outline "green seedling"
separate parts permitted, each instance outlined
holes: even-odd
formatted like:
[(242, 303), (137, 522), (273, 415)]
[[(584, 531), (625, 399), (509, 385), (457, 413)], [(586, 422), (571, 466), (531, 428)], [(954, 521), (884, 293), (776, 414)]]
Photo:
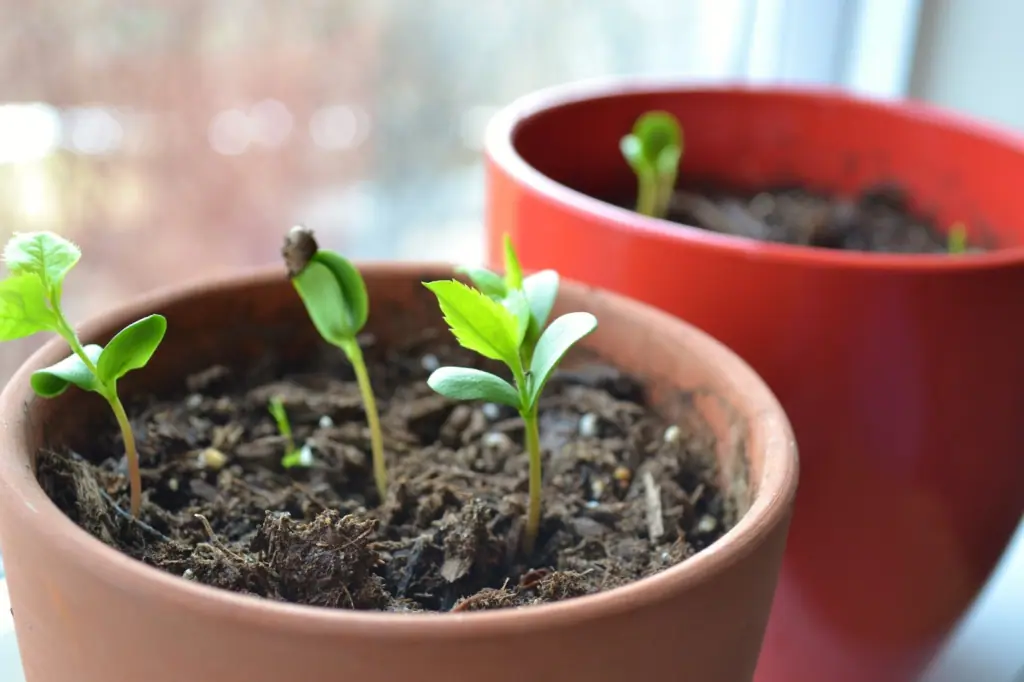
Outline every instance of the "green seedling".
[(275, 396), (269, 400), (268, 410), (275, 422), (278, 431), (285, 440), (285, 453), (281, 461), (283, 467), (287, 469), (302, 466), (308, 466), (308, 457), (302, 448), (296, 447), (292, 428), (285, 407), (281, 398)]
[(676, 180), (683, 150), (683, 133), (678, 120), (670, 113), (663, 111), (651, 111), (640, 116), (635, 123), (631, 133), (624, 136), (620, 141), (621, 152), (637, 176), (638, 188), (636, 211), (647, 216), (663, 218), (667, 215)]
[(60, 306), (65, 277), (81, 258), (81, 252), (76, 245), (51, 232), (15, 234), (6, 245), (3, 254), (10, 275), (0, 283), (0, 341), (9, 341), (43, 332), (53, 332), (63, 338), (71, 349), (71, 355), (52, 366), (32, 373), (31, 384), (35, 393), (44, 398), (55, 398), (73, 385), (83, 390), (99, 394), (108, 402), (123, 436), (130, 481), (130, 512), (137, 518), (141, 503), (141, 478), (135, 440), (129, 420), (117, 391), (117, 381), (129, 372), (146, 366), (165, 335), (167, 324), (163, 315), (149, 315), (120, 330), (105, 346), (93, 344), (83, 346)]
[(956, 222), (950, 228), (947, 237), (947, 249), (949, 254), (954, 255), (960, 255), (966, 253), (967, 249), (967, 229), (964, 223)]
[(536, 345), (551, 313), (557, 295), (559, 284), (559, 274), (553, 270), (544, 270), (524, 277), (517, 255), (509, 235), (504, 236), (504, 276), (484, 268), (474, 267), (458, 267), (456, 271), (467, 276), (479, 290), (494, 301), (510, 305), (516, 305), (508, 299), (525, 295), (530, 312), (530, 319), (521, 349), (524, 366), (529, 366)]
[(368, 319), (369, 301), (365, 284), (359, 272), (347, 259), (332, 251), (319, 248), (311, 230), (302, 226), (295, 226), (288, 234), (282, 254), (288, 268), (288, 273), (316, 329), (326, 341), (340, 348), (353, 366), (359, 387), (370, 432), (374, 475), (379, 497), (383, 502), (387, 489), (387, 475), (379, 416), (364, 358), (357, 337)]
[[(527, 359), (526, 338), (534, 317), (527, 295), (514, 286), (523, 277), (515, 260), (515, 270), (506, 274), (506, 294), (498, 299), (499, 289), (492, 289), (491, 295), (455, 280), (446, 280), (424, 283), (436, 295), (445, 320), (459, 344), (485, 357), (505, 364), (512, 373), (512, 383), (486, 371), (462, 367), (442, 367), (434, 371), (428, 379), (428, 385), (439, 394), (458, 400), (483, 400), (516, 408), (523, 420), (529, 463), (529, 505), (523, 548), (528, 555), (533, 551), (540, 525), (542, 480), (538, 417), (538, 404), (546, 383), (566, 353), (573, 345), (596, 329), (597, 321), (591, 313), (575, 312), (560, 316), (541, 332)], [(507, 252), (514, 259), (510, 243), (506, 240)]]

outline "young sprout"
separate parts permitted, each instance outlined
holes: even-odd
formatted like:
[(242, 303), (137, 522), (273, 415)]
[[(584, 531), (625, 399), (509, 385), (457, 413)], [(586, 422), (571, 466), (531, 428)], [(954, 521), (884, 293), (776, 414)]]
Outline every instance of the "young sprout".
[(356, 268), (338, 253), (319, 248), (311, 230), (302, 226), (295, 226), (288, 233), (282, 253), (291, 279), (316, 329), (326, 341), (340, 348), (345, 354), (354, 368), (370, 431), (374, 477), (379, 497), (383, 502), (387, 489), (387, 474), (378, 411), (362, 351), (356, 338), (366, 323), (369, 311), (369, 301), (364, 281)]
[(270, 399), (268, 406), (268, 410), (274, 420), (278, 430), (285, 441), (285, 453), (281, 461), (283, 467), (287, 469), (299, 466), (309, 466), (310, 462), (309, 450), (305, 447), (297, 448), (295, 442), (293, 433), (286, 409), (280, 397), (275, 396)]
[(632, 132), (620, 139), (620, 150), (638, 178), (637, 212), (649, 216), (663, 218), (667, 215), (675, 184), (683, 149), (683, 133), (678, 120), (670, 113), (663, 111), (651, 111), (640, 116), (635, 123)]
[(516, 305), (508, 300), (513, 297), (525, 296), (530, 310), (530, 319), (521, 349), (524, 366), (529, 366), (534, 349), (551, 312), (557, 295), (559, 284), (559, 274), (553, 270), (544, 270), (524, 277), (521, 267), (510, 236), (506, 234), (504, 238), (504, 277), (487, 269), (476, 267), (457, 267), (456, 271), (467, 276), (479, 290), (493, 300), (508, 305)]
[(130, 481), (130, 512), (137, 518), (141, 503), (141, 478), (135, 441), (129, 420), (117, 391), (117, 381), (129, 372), (144, 367), (149, 361), (164, 337), (167, 325), (164, 316), (151, 315), (130, 324), (115, 335), (105, 347), (93, 344), (83, 346), (61, 308), (64, 279), (82, 256), (76, 245), (49, 231), (13, 235), (2, 254), (10, 275), (0, 283), (0, 341), (9, 341), (42, 332), (54, 332), (66, 341), (71, 350), (71, 355), (52, 366), (32, 373), (31, 385), (36, 394), (45, 398), (57, 397), (72, 385), (100, 395), (108, 402), (123, 436)]
[[(512, 373), (512, 383), (488, 372), (465, 367), (442, 367), (434, 371), (428, 379), (428, 385), (438, 393), (457, 400), (480, 400), (507, 405), (516, 409), (524, 421), (526, 446), (529, 457), (529, 505), (524, 541), (525, 553), (532, 553), (538, 534), (541, 515), (541, 488), (542, 482), (538, 416), (539, 399), (547, 382), (569, 348), (596, 329), (597, 321), (593, 314), (582, 312), (568, 313), (557, 318), (545, 329), (539, 324), (539, 337), (530, 349), (526, 343), (530, 327), (536, 320), (527, 295), (519, 287), (523, 276), (510, 243), (506, 239), (506, 258), (513, 267), (506, 274), (504, 296), (499, 296), (501, 289), (495, 286), (489, 295), (453, 279), (424, 283), (437, 297), (444, 318), (458, 342), (464, 347), (492, 360), (503, 362)], [(473, 281), (495, 280), (477, 271)], [(558, 286), (555, 279), (554, 292), (548, 292), (553, 298)]]
[(954, 255), (958, 255), (966, 253), (967, 249), (967, 228), (963, 222), (956, 222), (950, 228), (947, 237), (947, 249), (949, 254)]

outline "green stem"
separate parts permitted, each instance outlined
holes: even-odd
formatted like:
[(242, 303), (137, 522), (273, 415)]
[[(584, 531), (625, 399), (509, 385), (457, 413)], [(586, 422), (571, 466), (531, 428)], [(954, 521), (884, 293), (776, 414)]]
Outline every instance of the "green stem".
[(532, 555), (539, 531), (541, 516), (542, 466), (539, 436), (539, 430), (537, 408), (535, 406), (528, 411), (521, 414), (524, 421), (526, 443), (529, 456), (529, 504), (526, 530), (524, 538), (524, 551), (527, 556)]
[(86, 352), (72, 326), (68, 323), (59, 306), (51, 298), (51, 306), (55, 312), (58, 325), (57, 331), (96, 379), (101, 388), (99, 392), (109, 403), (122, 434), (129, 472), (130, 494), (130, 512), (133, 518), (138, 518), (141, 505), (141, 475), (136, 444), (129, 420), (115, 387), (100, 383), (98, 369)]
[(385, 500), (387, 489), (387, 473), (383, 447), (383, 441), (378, 412), (372, 388), (362, 352), (356, 340), (352, 339), (343, 343), (341, 347), (346, 354), (353, 366), (359, 387), (370, 431), (374, 477), (381, 503)]
[(649, 216), (655, 216), (658, 190), (655, 178), (652, 175), (644, 172), (638, 173), (638, 193), (636, 211), (641, 214)]
[(141, 495), (142, 491), (140, 470), (136, 445), (130, 423), (122, 403), (114, 390), (109, 390), (110, 395), (105, 395), (113, 411), (122, 434), (125, 447), (129, 472), (130, 488), (130, 510), (133, 518), (138, 518), (141, 504)]

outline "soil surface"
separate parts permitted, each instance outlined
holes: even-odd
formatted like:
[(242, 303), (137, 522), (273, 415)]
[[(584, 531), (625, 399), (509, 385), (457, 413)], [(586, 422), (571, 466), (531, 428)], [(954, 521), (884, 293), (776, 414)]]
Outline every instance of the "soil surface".
[[(885, 184), (869, 187), (854, 199), (828, 197), (798, 188), (781, 189), (753, 194), (722, 191), (680, 190), (674, 195), (668, 218), (673, 221), (717, 232), (766, 241), (843, 250), (900, 253), (948, 253), (947, 234), (949, 226), (939, 225), (930, 217), (912, 214), (905, 192), (897, 185)], [(970, 227), (965, 225), (970, 251), (983, 251)]]
[[(648, 576), (683, 560), (717, 540), (735, 521), (735, 510), (719, 491), (711, 437), (667, 425), (645, 405), (642, 385), (606, 366), (588, 363), (554, 376), (541, 406), (541, 438), (545, 453), (544, 518), (535, 553), (525, 558), (521, 551), (528, 473), (521, 422), (510, 408), (453, 402), (432, 392), (424, 381), (438, 363), (493, 368), (439, 334), (428, 334), (400, 349), (385, 350), (368, 340), (367, 360), (382, 416), (390, 479), (388, 498), (380, 504), (371, 475), (369, 436), (354, 376), (337, 349), (325, 349), (304, 368), (285, 368), (272, 358), (244, 377), (216, 367), (188, 378), (174, 400), (150, 398), (128, 406), (140, 446), (145, 495), (139, 523), (127, 516), (128, 490), (121, 441), (112, 422), (90, 452), (41, 452), (38, 476), (50, 496), (78, 525), (126, 554), (187, 579), (276, 600), (338, 608), (397, 611), (441, 611), (491, 609), (554, 601), (601, 591)], [(287, 447), (267, 408), (276, 395), (286, 407), (298, 446), (307, 445), (312, 465), (286, 469), (280, 464)]]

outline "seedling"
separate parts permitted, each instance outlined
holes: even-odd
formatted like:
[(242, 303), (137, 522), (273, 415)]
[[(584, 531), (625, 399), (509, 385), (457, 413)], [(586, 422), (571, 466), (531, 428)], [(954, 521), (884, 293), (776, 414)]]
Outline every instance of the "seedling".
[[(436, 392), (456, 400), (480, 400), (507, 405), (516, 409), (523, 420), (529, 461), (529, 506), (523, 548), (528, 555), (533, 551), (540, 525), (542, 476), (538, 418), (538, 404), (546, 383), (567, 351), (596, 328), (597, 320), (592, 314), (583, 312), (568, 313), (557, 318), (545, 330), (541, 322), (539, 338), (527, 354), (527, 339), (531, 324), (536, 320), (527, 295), (516, 286), (522, 275), (510, 242), (506, 239), (506, 259), (515, 266), (506, 275), (504, 296), (499, 298), (500, 291), (496, 286), (489, 294), (453, 279), (424, 283), (437, 297), (444, 318), (460, 345), (487, 358), (504, 363), (512, 373), (512, 383), (486, 371), (462, 367), (442, 367), (434, 371), (428, 379), (428, 385)], [(477, 272), (473, 279), (494, 282), (493, 278)], [(557, 278), (551, 295), (552, 302), (557, 290)]]
[(675, 184), (683, 149), (683, 133), (678, 120), (670, 113), (663, 111), (651, 111), (640, 116), (635, 123), (631, 133), (624, 136), (620, 141), (621, 152), (638, 178), (638, 193), (635, 211), (645, 215), (662, 218), (667, 215)]
[(115, 335), (105, 347), (95, 344), (83, 345), (62, 311), (61, 302), (65, 277), (81, 258), (81, 252), (76, 245), (51, 232), (15, 234), (2, 252), (9, 271), (8, 277), (0, 282), (0, 343), (44, 332), (54, 332), (66, 341), (72, 352), (70, 356), (50, 367), (34, 372), (31, 378), (32, 389), (42, 398), (52, 398), (64, 393), (71, 385), (100, 395), (108, 402), (123, 436), (129, 473), (131, 515), (137, 518), (141, 503), (141, 478), (134, 434), (117, 390), (117, 381), (129, 372), (146, 366), (165, 335), (167, 324), (163, 315), (150, 315), (130, 324)]
[(369, 301), (365, 284), (359, 272), (347, 259), (332, 251), (319, 248), (311, 230), (302, 226), (296, 226), (288, 233), (282, 253), (288, 269), (288, 273), (316, 329), (326, 341), (340, 348), (345, 354), (354, 368), (370, 432), (374, 475), (379, 497), (383, 502), (387, 489), (387, 475), (379, 416), (364, 358), (357, 337), (368, 319)]
[(504, 236), (504, 277), (485, 268), (471, 267), (460, 267), (455, 270), (466, 275), (480, 291), (495, 301), (514, 306), (516, 302), (508, 300), (522, 295), (526, 297), (530, 312), (530, 319), (521, 350), (524, 366), (529, 366), (536, 345), (551, 313), (557, 295), (559, 284), (559, 274), (553, 270), (544, 270), (524, 277), (517, 255), (509, 235)]
[(956, 222), (950, 228), (947, 237), (947, 249), (949, 254), (954, 255), (960, 255), (966, 253), (967, 249), (967, 229), (964, 223)]
[(292, 429), (285, 407), (281, 398), (275, 396), (269, 400), (268, 410), (273, 418), (279, 432), (285, 441), (285, 453), (281, 461), (283, 467), (287, 469), (302, 466), (309, 466), (310, 458), (305, 447), (301, 448), (296, 447)]

